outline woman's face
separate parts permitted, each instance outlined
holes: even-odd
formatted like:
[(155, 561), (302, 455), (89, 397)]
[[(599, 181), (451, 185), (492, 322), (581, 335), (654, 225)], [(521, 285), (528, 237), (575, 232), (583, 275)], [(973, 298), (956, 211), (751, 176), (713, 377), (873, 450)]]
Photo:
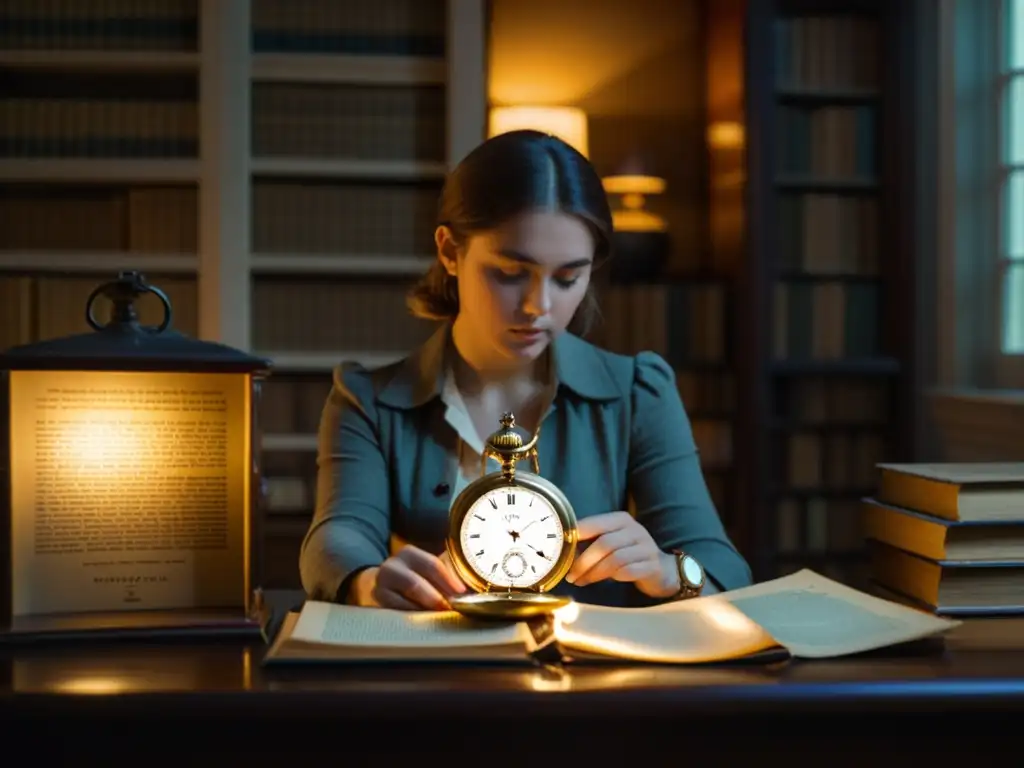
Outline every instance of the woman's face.
[(528, 212), (512, 218), (493, 231), (473, 235), (465, 245), (465, 251), (453, 258), (453, 245), (444, 246), (448, 231), (438, 231), (439, 252), (446, 268), (458, 278), (460, 312), (457, 320), (462, 336), (470, 335), (476, 349), (497, 354), (508, 360), (534, 360), (545, 350), (553, 338), (566, 329), (585, 295), (589, 284), (595, 247), (594, 237), (585, 223), (576, 217), (560, 213)]

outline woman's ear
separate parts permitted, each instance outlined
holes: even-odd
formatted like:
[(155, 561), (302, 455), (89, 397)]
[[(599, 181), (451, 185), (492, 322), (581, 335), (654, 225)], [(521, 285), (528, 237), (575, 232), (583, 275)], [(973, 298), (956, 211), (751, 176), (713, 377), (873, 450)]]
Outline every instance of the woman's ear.
[(452, 232), (449, 227), (443, 225), (436, 227), (435, 234), (435, 243), (437, 248), (438, 258), (445, 270), (450, 276), (455, 277), (457, 268), (457, 246)]

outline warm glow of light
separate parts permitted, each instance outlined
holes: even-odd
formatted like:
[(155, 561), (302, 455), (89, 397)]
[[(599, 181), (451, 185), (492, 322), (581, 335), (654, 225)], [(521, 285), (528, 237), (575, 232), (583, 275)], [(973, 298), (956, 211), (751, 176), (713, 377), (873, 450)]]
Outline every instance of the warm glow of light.
[(552, 614), (557, 625), (564, 625), (571, 624), (578, 619), (580, 612), (580, 607), (578, 603), (574, 601), (555, 610)]
[(745, 143), (745, 134), (744, 127), (741, 123), (734, 121), (723, 121), (710, 124), (707, 130), (707, 140), (710, 147), (714, 149), (738, 149), (743, 147)]
[(125, 681), (115, 677), (86, 677), (61, 681), (55, 686), (58, 691), (65, 693), (83, 695), (105, 695), (118, 694), (126, 691), (129, 687)]
[(70, 415), (62, 427), (60, 436), (54, 440), (60, 448), (56, 456), (66, 468), (73, 469), (80, 476), (87, 476), (89, 480), (103, 479), (105, 483), (115, 483), (120, 480), (136, 481), (134, 477), (125, 477), (123, 460), (125, 455), (136, 455), (145, 450), (143, 433), (136, 424), (138, 420), (131, 411), (94, 408)]
[(588, 156), (588, 126), (586, 114), (578, 108), (557, 106), (500, 106), (491, 109), (488, 137), (492, 137), (515, 130), (531, 129), (554, 135), (571, 145), (584, 156)]
[(614, 230), (622, 232), (662, 232), (667, 230), (667, 222), (661, 217), (645, 209), (645, 196), (663, 194), (667, 185), (663, 178), (643, 175), (619, 175), (606, 177), (602, 181), (608, 195), (617, 196), (622, 207), (612, 211)]
[(602, 181), (604, 188), (609, 194), (632, 195), (656, 195), (664, 192), (667, 185), (665, 179), (653, 176), (641, 175), (616, 175), (604, 177)]

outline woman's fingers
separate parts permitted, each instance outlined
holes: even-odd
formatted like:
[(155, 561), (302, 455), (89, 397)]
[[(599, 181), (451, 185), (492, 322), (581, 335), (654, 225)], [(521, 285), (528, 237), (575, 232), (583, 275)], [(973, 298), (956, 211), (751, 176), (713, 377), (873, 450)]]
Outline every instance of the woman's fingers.
[(444, 596), (431, 582), (415, 571), (402, 558), (393, 558), (385, 563), (382, 567), (377, 580), (378, 589), (382, 592), (380, 602), (384, 602), (390, 597), (382, 593), (390, 592), (394, 595), (412, 603), (417, 607), (433, 610), (447, 610), (449, 606)]
[(437, 591), (446, 596), (459, 594), (465, 591), (465, 587), (452, 570), (438, 557), (416, 547), (406, 546), (399, 553), (398, 558), (407, 565), (410, 569), (430, 582)]

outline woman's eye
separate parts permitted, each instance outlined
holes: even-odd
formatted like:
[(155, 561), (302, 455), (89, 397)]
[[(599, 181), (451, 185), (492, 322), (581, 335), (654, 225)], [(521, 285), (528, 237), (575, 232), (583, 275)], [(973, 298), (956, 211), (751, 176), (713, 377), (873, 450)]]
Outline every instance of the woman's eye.
[(523, 278), (526, 273), (522, 270), (507, 270), (499, 268), (496, 272), (496, 275), (499, 281), (508, 283), (515, 282)]
[(579, 277), (577, 274), (572, 276), (560, 276), (555, 278), (556, 282), (563, 288), (570, 288), (578, 281)]

